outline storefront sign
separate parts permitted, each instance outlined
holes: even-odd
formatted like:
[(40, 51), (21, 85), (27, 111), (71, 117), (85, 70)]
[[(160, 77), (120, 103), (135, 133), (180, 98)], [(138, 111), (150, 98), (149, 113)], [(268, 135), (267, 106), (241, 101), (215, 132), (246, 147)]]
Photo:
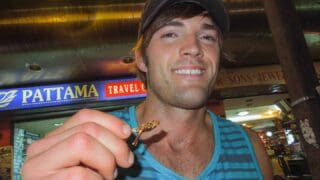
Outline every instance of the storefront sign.
[(146, 93), (142, 82), (135, 78), (130, 79), (126, 79), (105, 81), (98, 81), (83, 83), (79, 83), (63, 84), (43, 86), (8, 89), (0, 90), (0, 111), (20, 109), (36, 108), (43, 107), (55, 106), (85, 102), (94, 102), (110, 100), (117, 100), (134, 98), (145, 97)]
[[(219, 73), (215, 87), (216, 90), (227, 88), (232, 88), (248, 86), (263, 85), (285, 84), (285, 80), (280, 65), (267, 65), (265, 66), (248, 67), (242, 68), (226, 69), (222, 69)], [(315, 62), (317, 63), (314, 63), (315, 70), (317, 74), (318, 79), (320, 79), (320, 63)]]
[(105, 91), (106, 96), (112, 98), (110, 97), (115, 97), (130, 96), (134, 94), (136, 95), (141, 94), (145, 94), (146, 92), (143, 83), (138, 79), (128, 82), (124, 81), (125, 82), (107, 82), (105, 87), (106, 87)]

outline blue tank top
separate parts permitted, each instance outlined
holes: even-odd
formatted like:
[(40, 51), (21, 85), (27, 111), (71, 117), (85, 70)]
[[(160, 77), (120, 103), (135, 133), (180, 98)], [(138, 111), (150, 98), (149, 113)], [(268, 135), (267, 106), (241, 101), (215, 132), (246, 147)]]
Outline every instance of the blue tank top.
[[(202, 172), (195, 179), (240, 180), (261, 180), (263, 179), (261, 171), (257, 161), (253, 147), (246, 133), (239, 125), (227, 120), (220, 118), (213, 113), (209, 111), (213, 124), (215, 141), (214, 153), (209, 163)], [(133, 166), (127, 169), (122, 168), (118, 168), (119, 175), (118, 175), (117, 179), (170, 179), (182, 180), (186, 178), (165, 166), (155, 159), (142, 143), (139, 143), (137, 147), (130, 147), (135, 155), (135, 162)], [(134, 106), (118, 111), (115, 111), (111, 113), (123, 120), (132, 127), (137, 127), (136, 110)], [(134, 135), (129, 138), (128, 142), (132, 142)]]

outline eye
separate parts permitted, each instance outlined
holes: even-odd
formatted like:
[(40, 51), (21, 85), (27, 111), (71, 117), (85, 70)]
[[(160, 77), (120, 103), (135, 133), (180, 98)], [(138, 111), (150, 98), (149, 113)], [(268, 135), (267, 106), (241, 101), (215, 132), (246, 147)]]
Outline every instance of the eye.
[(160, 38), (173, 38), (177, 37), (177, 34), (172, 32), (167, 32), (169, 33), (165, 33), (160, 36)]
[(202, 35), (200, 38), (206, 41), (211, 42), (216, 42), (218, 40), (217, 36), (213, 35)]

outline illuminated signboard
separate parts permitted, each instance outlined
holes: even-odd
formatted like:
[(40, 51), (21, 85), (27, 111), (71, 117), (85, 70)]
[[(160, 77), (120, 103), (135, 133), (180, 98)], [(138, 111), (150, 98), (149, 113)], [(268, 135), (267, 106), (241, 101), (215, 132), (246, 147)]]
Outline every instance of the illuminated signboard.
[(141, 81), (135, 78), (131, 78), (129, 79), (112, 80), (104, 81), (97, 81), (82, 83), (75, 83), (41, 86), (18, 88), (8, 89), (4, 89), (0, 90), (0, 111), (45, 107), (55, 106), (87, 102), (93, 102), (113, 100), (118, 100), (135, 98), (146, 97), (146, 91)]

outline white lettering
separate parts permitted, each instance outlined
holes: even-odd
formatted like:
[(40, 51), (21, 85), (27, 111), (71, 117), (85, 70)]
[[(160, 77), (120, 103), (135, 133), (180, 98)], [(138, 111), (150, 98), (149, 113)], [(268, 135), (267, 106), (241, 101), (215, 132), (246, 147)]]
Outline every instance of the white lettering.
[(56, 100), (61, 100), (61, 90), (65, 89), (62, 87), (57, 87), (56, 89), (57, 91), (57, 95)]
[(98, 97), (99, 95), (94, 85), (95, 84), (91, 84), (88, 95), (88, 97)]
[(82, 87), (76, 85), (75, 88), (75, 98), (78, 98), (79, 96), (82, 97), (88, 97), (87, 90), (87, 85), (83, 85)]
[(113, 86), (114, 95), (115, 94), (119, 94), (118, 91), (118, 86)]
[(110, 95), (119, 95), (123, 94), (136, 93), (143, 92), (145, 91), (144, 86), (143, 84), (135, 83), (130, 83), (128, 84), (124, 84), (109, 86), (108, 87), (107, 91), (108, 91)]
[(27, 99), (31, 97), (33, 93), (32, 92), (31, 90), (23, 90), (22, 94), (23, 92), (23, 96), (22, 99), (23, 99), (22, 103), (27, 103)]
[[(92, 85), (83, 85), (67, 86), (66, 88), (62, 87), (55, 87), (39, 89), (31, 90), (23, 90), (22, 93), (23, 93), (22, 102), (24, 104), (32, 102), (32, 103), (43, 102), (58, 101), (63, 99), (64, 100), (80, 98), (97, 97), (99, 96), (98, 92), (94, 84), (90, 84)], [(108, 91), (111, 91), (110, 87)]]
[(112, 87), (113, 86), (107, 86), (108, 88), (109, 94), (112, 95), (113, 94)]
[(46, 92), (46, 101), (51, 101), (51, 91), (56, 89), (54, 88), (44, 88), (43, 91)]
[(119, 94), (124, 93), (123, 85), (122, 87), (121, 85), (117, 88), (119, 88)]
[(69, 96), (72, 100), (74, 97), (74, 95), (71, 87), (69, 85), (66, 89), (66, 91), (64, 95), (64, 99), (63, 97), (64, 100), (69, 99), (67, 97)]
[(41, 102), (45, 101), (43, 99), (43, 97), (41, 93), (40, 89), (36, 89), (36, 90), (33, 97), (32, 101), (33, 103), (37, 101)]

